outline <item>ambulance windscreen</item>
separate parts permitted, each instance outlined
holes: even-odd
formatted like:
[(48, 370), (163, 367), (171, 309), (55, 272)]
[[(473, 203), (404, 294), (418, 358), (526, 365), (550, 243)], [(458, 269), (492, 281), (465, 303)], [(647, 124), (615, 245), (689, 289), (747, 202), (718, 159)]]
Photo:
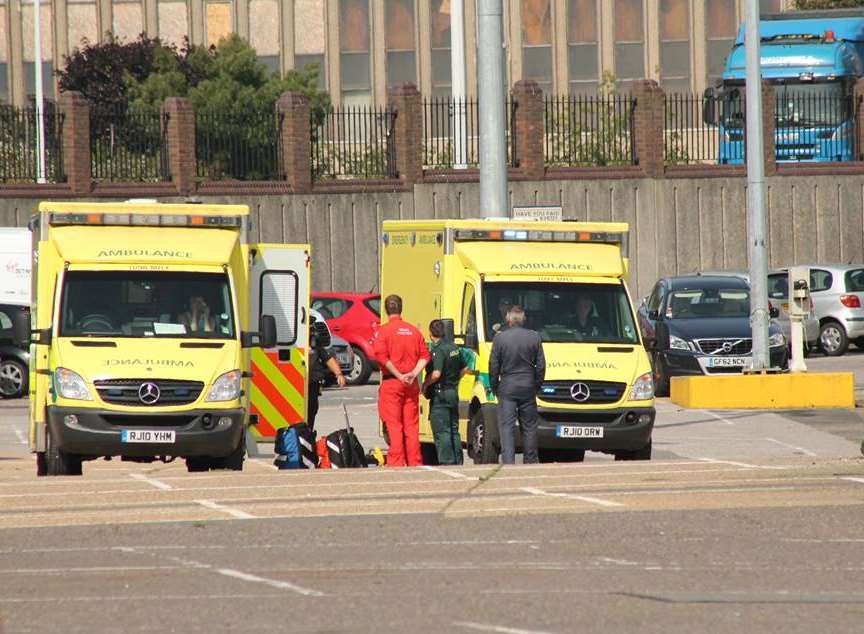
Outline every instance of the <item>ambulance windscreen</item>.
[(623, 284), (541, 283), (533, 282), (493, 282), (484, 284), (483, 288), (486, 334), (487, 341), (491, 341), (495, 334), (506, 327), (505, 317), (511, 306), (518, 305), (524, 309), (526, 316), (525, 327), (537, 331), (544, 342), (557, 343), (570, 343), (585, 342), (619, 344), (637, 344), (639, 340), (629, 299)]
[(227, 276), (222, 273), (99, 271), (68, 271), (64, 277), (61, 314), (60, 336), (73, 337), (111, 337), (156, 338), (167, 337), (221, 339), (234, 338), (235, 330), (230, 288)]

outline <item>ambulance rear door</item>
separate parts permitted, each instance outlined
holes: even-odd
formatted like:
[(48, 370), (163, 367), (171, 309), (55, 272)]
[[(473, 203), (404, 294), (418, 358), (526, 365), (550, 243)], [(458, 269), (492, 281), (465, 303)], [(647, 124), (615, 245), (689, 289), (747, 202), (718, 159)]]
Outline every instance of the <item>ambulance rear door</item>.
[(259, 439), (274, 439), (277, 429), (306, 420), (308, 384), (308, 314), (310, 298), (310, 249), (309, 245), (253, 244), (250, 248), (250, 324), (258, 324), (261, 315), (270, 314), (276, 319), (277, 346), (269, 350), (254, 346), (250, 352), (252, 378), (250, 384), (250, 414), (257, 423), (252, 426), (252, 434)]

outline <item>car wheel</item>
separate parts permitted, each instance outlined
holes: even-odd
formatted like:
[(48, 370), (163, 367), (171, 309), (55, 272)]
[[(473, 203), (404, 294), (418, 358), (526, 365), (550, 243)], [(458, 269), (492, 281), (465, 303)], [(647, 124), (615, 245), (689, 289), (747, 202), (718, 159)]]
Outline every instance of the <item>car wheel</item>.
[(849, 341), (845, 330), (842, 325), (835, 321), (827, 321), (820, 327), (820, 347), (827, 356), (842, 356), (848, 350)]
[(538, 455), (540, 463), (564, 463), (583, 462), (585, 457), (585, 449), (550, 449), (538, 448)]
[[(47, 476), (61, 476), (82, 475), (82, 462), (80, 457), (72, 454), (68, 454), (60, 450), (53, 441), (49, 430), (46, 435), (45, 472)], [(38, 461), (37, 463), (37, 473), (38, 471)]]
[(655, 353), (652, 357), (652, 366), (654, 371), (655, 389), (655, 395), (662, 397), (669, 396), (670, 386), (669, 379), (663, 366), (663, 362), (660, 353)]
[(471, 438), (473, 449), (473, 459), (475, 464), (498, 464), (499, 450), (497, 444), (497, 434), (489, 433), (484, 416), (481, 410), (474, 414), (471, 420)]
[(28, 378), (28, 370), (23, 364), (16, 360), (10, 359), (0, 362), (0, 395), (4, 398), (17, 398), (22, 396), (26, 393)]
[(354, 356), (351, 368), (346, 376), (346, 380), (349, 385), (362, 385), (366, 384), (372, 371), (372, 364), (360, 348), (353, 346)]
[(864, 350), (864, 337), (859, 337), (854, 340), (855, 346), (859, 349)]
[(633, 461), (650, 460), (652, 453), (652, 442), (650, 439), (647, 444), (643, 448), (636, 450), (624, 450), (615, 452), (615, 461)]

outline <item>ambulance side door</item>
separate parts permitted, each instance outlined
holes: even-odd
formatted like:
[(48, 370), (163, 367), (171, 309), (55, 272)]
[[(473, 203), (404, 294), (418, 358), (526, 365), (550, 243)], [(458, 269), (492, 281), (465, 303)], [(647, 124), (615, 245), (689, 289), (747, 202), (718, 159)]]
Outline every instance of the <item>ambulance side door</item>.
[(310, 299), (310, 253), (308, 245), (256, 244), (250, 246), (250, 324), (258, 324), (261, 315), (272, 315), (276, 320), (277, 346), (271, 349), (251, 347), (250, 415), (256, 417), (258, 422), (251, 427), (253, 435), (260, 438), (274, 438), (278, 429), (306, 420), (306, 397), (308, 389), (308, 314)]

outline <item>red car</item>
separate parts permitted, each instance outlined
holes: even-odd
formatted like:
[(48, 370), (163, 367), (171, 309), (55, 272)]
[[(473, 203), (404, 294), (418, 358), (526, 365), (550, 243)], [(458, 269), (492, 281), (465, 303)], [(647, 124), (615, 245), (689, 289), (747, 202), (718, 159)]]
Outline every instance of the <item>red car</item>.
[(368, 293), (340, 292), (312, 293), (312, 308), (320, 313), (325, 319), (333, 334), (343, 338), (350, 343), (354, 351), (354, 362), (350, 372), (345, 376), (350, 385), (361, 385), (366, 383), (372, 371), (376, 369), (372, 347), (374, 334), (380, 323), (380, 295)]

